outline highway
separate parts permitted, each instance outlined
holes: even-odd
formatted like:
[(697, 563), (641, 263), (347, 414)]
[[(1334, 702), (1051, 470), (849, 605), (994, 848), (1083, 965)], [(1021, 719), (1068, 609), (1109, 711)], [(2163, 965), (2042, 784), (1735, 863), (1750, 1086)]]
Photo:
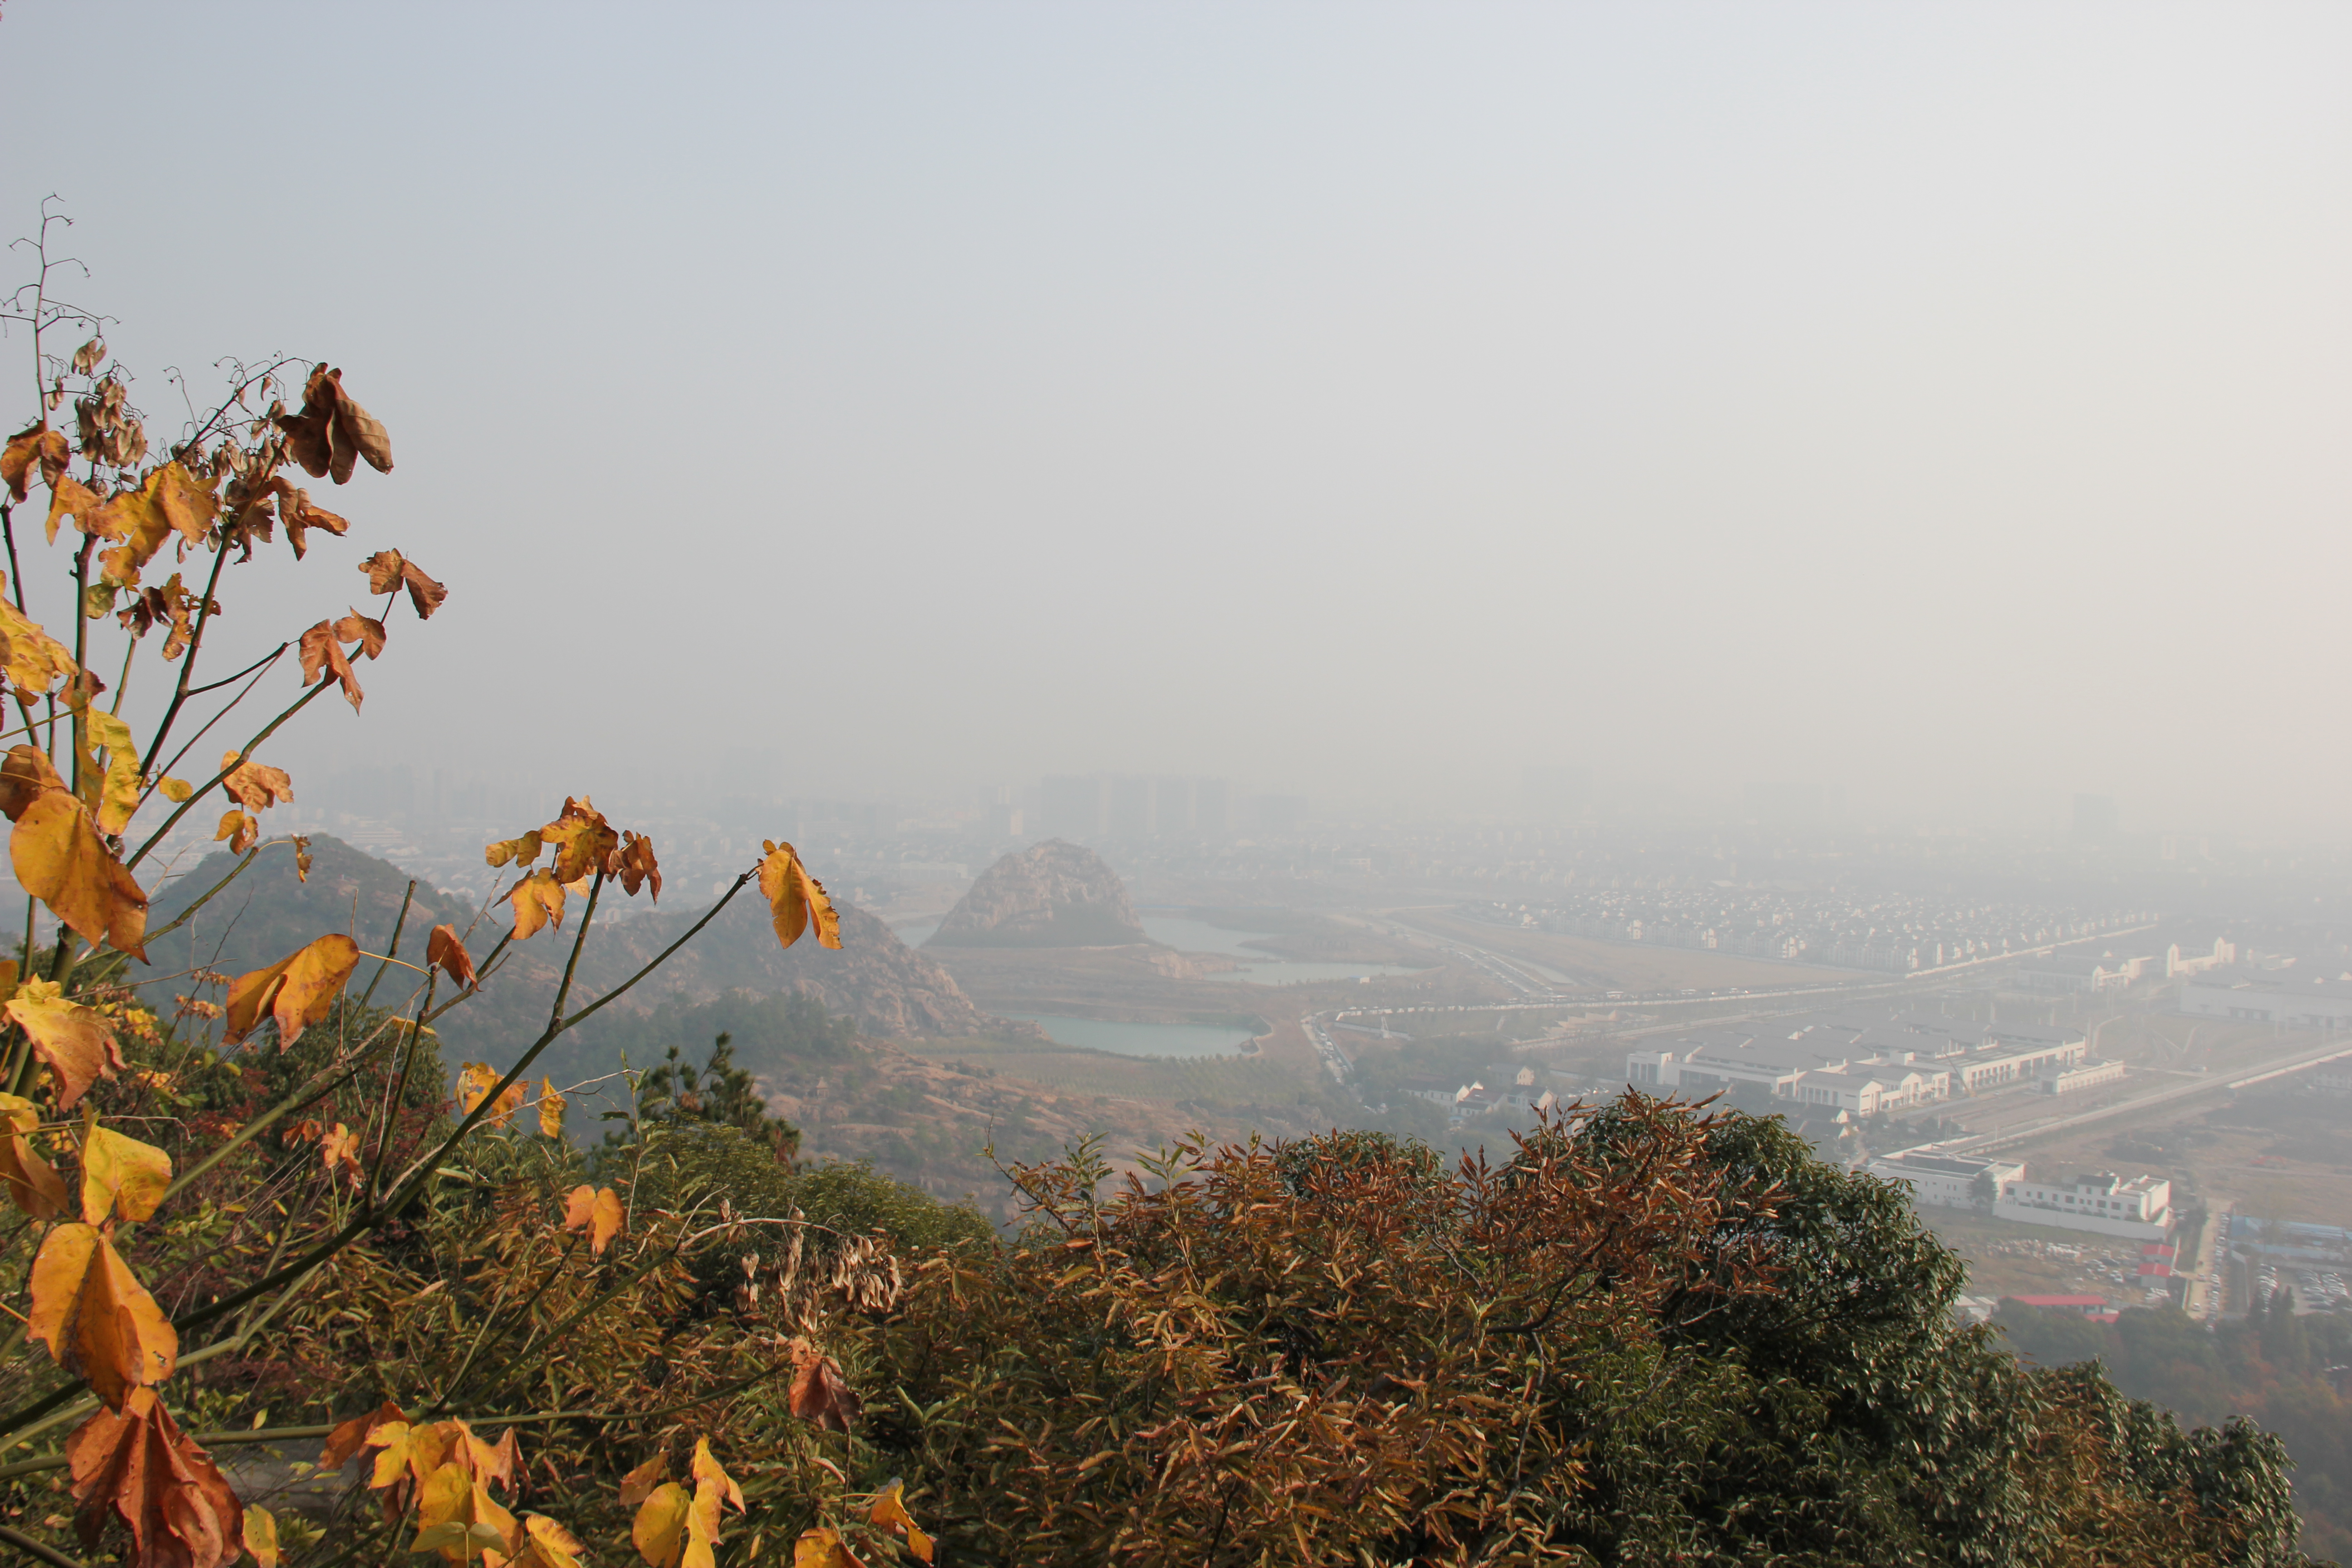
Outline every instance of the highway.
[(1940, 1152), (1984, 1152), (2119, 1116), (2137, 1114), (2200, 1094), (2238, 1089), (2352, 1056), (2352, 1047), (2337, 1041), (2280, 1059), (2274, 1059), (2234, 1074), (2217, 1074), (2086, 1110), (1934, 1144)]

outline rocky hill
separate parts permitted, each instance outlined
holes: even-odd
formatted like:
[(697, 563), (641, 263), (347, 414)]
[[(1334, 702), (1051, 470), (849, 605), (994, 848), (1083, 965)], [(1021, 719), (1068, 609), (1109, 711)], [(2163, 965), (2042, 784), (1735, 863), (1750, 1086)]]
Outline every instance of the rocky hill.
[[(843, 949), (831, 952), (806, 939), (789, 951), (778, 948), (765, 905), (751, 889), (620, 1005), (650, 1005), (680, 994), (698, 1001), (741, 989), (762, 994), (806, 992), (871, 1037), (902, 1038), (1034, 1034), (1034, 1028), (982, 1014), (937, 961), (905, 946), (882, 921), (852, 906), (841, 906)], [(188, 924), (151, 944), (152, 972), (173, 976), (198, 966), (233, 974), (272, 963), (320, 933), (348, 931), (368, 952), (385, 952), (410, 879), (400, 868), (323, 835), (313, 841), (314, 868), (307, 882), (297, 879), (289, 853), (272, 849)], [(451, 1049), (494, 1061), (509, 1058), (541, 1028), (569, 947), (568, 932), (550, 931), (515, 950), (479, 998), (446, 1016), (439, 1028)], [(625, 980), (692, 924), (702, 908), (646, 910), (641, 901), (611, 900), (583, 951), (575, 987), (583, 1001)], [(430, 927), (446, 921), (465, 933), (477, 958), (485, 956), (509, 922), (502, 907), (482, 917), (458, 899), (419, 883), (402, 944), (402, 957), (417, 962)], [(229, 871), (233, 858), (215, 854), (158, 894), (150, 924), (160, 928)], [(396, 969), (378, 987), (377, 1003), (405, 994)], [(158, 984), (158, 992), (191, 990), (185, 979)]]
[(991, 867), (946, 916), (925, 945), (943, 947), (1075, 947), (1140, 943), (1148, 941), (1124, 884), (1098, 855), (1084, 847), (1054, 838), (1003, 858)]

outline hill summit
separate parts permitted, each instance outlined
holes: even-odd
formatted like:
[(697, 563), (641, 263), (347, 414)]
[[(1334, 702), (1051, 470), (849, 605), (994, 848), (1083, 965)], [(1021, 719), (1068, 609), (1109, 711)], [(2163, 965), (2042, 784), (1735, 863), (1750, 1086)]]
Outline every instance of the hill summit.
[(981, 947), (1072, 947), (1140, 943), (1148, 941), (1123, 882), (1100, 857), (1086, 847), (1052, 838), (1003, 857), (984, 872), (942, 921), (926, 945)]

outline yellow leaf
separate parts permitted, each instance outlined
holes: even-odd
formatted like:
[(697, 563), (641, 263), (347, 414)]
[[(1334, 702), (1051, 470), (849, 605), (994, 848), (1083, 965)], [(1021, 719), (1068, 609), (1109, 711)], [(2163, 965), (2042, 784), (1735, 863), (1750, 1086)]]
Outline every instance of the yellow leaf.
[(692, 1510), (692, 1500), (684, 1487), (676, 1482), (666, 1483), (655, 1489), (641, 1504), (633, 1522), (632, 1541), (650, 1568), (678, 1568), (688, 1543), (688, 1525)]
[(543, 847), (539, 831), (533, 830), (513, 839), (493, 843), (486, 847), (486, 859), (488, 866), (495, 868), (512, 863), (520, 867), (530, 866), (536, 859)]
[[(58, 680), (71, 679), (79, 670), (68, 648), (19, 612), (5, 596), (0, 596), (0, 671), (19, 690), (34, 695), (46, 694)], [(0, 587), (5, 587), (5, 576), (0, 576)]]
[(143, 776), (129, 726), (117, 716), (94, 708), (84, 715), (88, 734), (94, 749), (102, 749), (108, 753), (97, 819), (101, 833), (119, 834), (127, 826), (139, 804)]
[(904, 1505), (902, 1484), (894, 1480), (877, 1499), (869, 1512), (869, 1522), (878, 1527), (896, 1531), (906, 1538), (910, 1551), (919, 1560), (927, 1563), (933, 1561), (934, 1546), (931, 1538), (919, 1528)]
[[(463, 1065), (459, 1077), (459, 1098), (463, 1110), (470, 1114), (505, 1075), (486, 1064), (468, 1063)], [(509, 1087), (499, 1098), (487, 1120), (489, 1125), (501, 1129), (508, 1126), (523, 1103), (525, 1092), (519, 1080)]]
[(789, 949), (814, 922), (819, 945), (838, 950), (841, 946), (838, 918), (821, 883), (810, 875), (791, 844), (764, 843), (766, 855), (759, 869), (759, 886), (771, 903), (773, 926), (782, 946)]
[(115, 495), (99, 512), (78, 520), (86, 531), (125, 541), (121, 548), (101, 552), (102, 579), (120, 586), (136, 586), (141, 571), (175, 531), (189, 544), (201, 545), (219, 507), (210, 481), (200, 481), (176, 460), (154, 469), (140, 490)]
[(81, 1149), (82, 1175), (81, 1194), (84, 1221), (92, 1226), (102, 1226), (110, 1218), (134, 1223), (151, 1217), (171, 1184), (172, 1162), (165, 1151), (93, 1124), (86, 1133)]
[(44, 1343), (59, 1364), (86, 1379), (109, 1407), (120, 1411), (131, 1389), (167, 1379), (176, 1363), (177, 1336), (167, 1319), (102, 1234), (90, 1225), (68, 1223), (52, 1228), (33, 1264), (28, 1333)]
[(745, 1502), (740, 1487), (719, 1464), (711, 1453), (708, 1437), (698, 1438), (691, 1461), (689, 1473), (698, 1485), (698, 1492), (708, 1484), (730, 1501), (738, 1512), (745, 1511)]
[(184, 804), (194, 795), (194, 786), (185, 781), (167, 776), (161, 780), (159, 787), (162, 794), (173, 804)]
[(54, 544), (62, 521), (69, 516), (76, 519), (78, 527), (89, 533), (116, 526), (105, 510), (104, 499), (70, 476), (62, 475), (51, 484), (52, 498), (46, 522), (47, 542)]
[(85, 807), (68, 794), (51, 790), (25, 808), (10, 836), (11, 861), (20, 886), (47, 905), (61, 921), (93, 944), (104, 942), (146, 962), (143, 942), (148, 900), (133, 878), (107, 849)]
[(257, 819), (233, 806), (219, 820), (215, 837), (215, 842), (227, 841), (230, 853), (241, 855), (253, 847), (258, 837)]
[(552, 873), (556, 880), (570, 885), (603, 868), (619, 846), (618, 835), (587, 798), (566, 798), (560, 816), (539, 830), (541, 843), (555, 847)]
[(441, 1432), (436, 1426), (390, 1421), (377, 1426), (366, 1434), (366, 1445), (383, 1449), (376, 1458), (370, 1483), (372, 1489), (382, 1489), (396, 1485), (404, 1474), (420, 1483), (442, 1467), (448, 1447)]
[(265, 1508), (248, 1503), (245, 1508), (241, 1532), (244, 1548), (254, 1556), (258, 1568), (278, 1568), (279, 1549), (275, 1519)]
[(836, 1531), (828, 1527), (819, 1527), (804, 1531), (794, 1545), (793, 1568), (863, 1568)]
[(564, 1096), (554, 1089), (551, 1078), (543, 1078), (541, 1095), (539, 1103), (539, 1124), (541, 1134), (551, 1139), (562, 1137), (563, 1119), (567, 1102)]
[(224, 1043), (236, 1044), (257, 1027), (265, 1010), (277, 1020), (281, 1051), (294, 1043), (308, 1026), (322, 1021), (355, 969), (361, 956), (356, 944), (348, 935), (331, 933), (316, 939), (273, 966), (243, 974), (232, 983), (226, 1001)]
[(37, 1056), (50, 1068), (55, 1079), (56, 1103), (60, 1110), (69, 1107), (100, 1077), (112, 1077), (115, 1069), (128, 1066), (118, 1041), (103, 1014), (65, 999), (60, 985), (37, 979), (18, 986), (0, 1012), (26, 1031)]
[(513, 941), (525, 941), (550, 922), (561, 929), (566, 900), (562, 884), (549, 871), (541, 868), (521, 880), (509, 896), (515, 916)]

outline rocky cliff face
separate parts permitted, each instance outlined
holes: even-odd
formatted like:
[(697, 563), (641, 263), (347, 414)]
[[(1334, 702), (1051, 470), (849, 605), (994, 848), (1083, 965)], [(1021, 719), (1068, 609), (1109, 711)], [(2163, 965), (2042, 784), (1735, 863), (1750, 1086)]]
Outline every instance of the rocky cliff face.
[(1004, 857), (989, 868), (942, 921), (927, 946), (1070, 947), (1139, 943), (1148, 941), (1123, 883), (1097, 854), (1056, 838)]

